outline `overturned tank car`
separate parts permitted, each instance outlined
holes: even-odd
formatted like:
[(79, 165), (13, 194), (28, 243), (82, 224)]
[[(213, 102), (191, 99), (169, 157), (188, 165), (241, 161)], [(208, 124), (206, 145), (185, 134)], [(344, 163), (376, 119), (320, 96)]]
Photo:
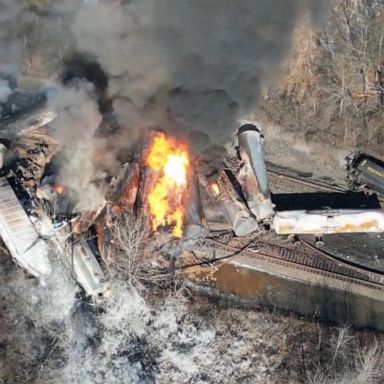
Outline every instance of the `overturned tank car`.
[(330, 210), (324, 209), (322, 210), (314, 210), (310, 211), (302, 210), (298, 210), (277, 212), (273, 220), (273, 228), (278, 235), (290, 235), (309, 234), (318, 235), (340, 233), (379, 233), (384, 231), (384, 212), (380, 209), (344, 209)]
[(362, 187), (372, 191), (384, 194), (384, 162), (369, 155), (360, 153), (358, 152), (348, 157), (347, 160), (348, 177), (354, 189), (360, 188)]
[(271, 199), (266, 167), (264, 159), (264, 148), (263, 137), (257, 127), (252, 124), (245, 124), (239, 128), (238, 133), (239, 149), (242, 165), (239, 174), (239, 181), (249, 208), (258, 221), (262, 221), (273, 216), (274, 212), (274, 208)]

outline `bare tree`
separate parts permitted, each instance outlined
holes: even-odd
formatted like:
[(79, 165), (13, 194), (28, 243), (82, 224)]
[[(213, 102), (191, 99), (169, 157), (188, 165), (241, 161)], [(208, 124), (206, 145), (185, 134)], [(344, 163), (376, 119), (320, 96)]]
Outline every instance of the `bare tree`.
[(146, 240), (148, 236), (148, 231), (146, 223), (144, 219), (131, 213), (125, 213), (116, 218), (112, 224), (104, 229), (108, 232), (108, 238), (103, 246), (102, 255), (108, 269), (110, 276), (113, 278), (127, 281), (132, 284), (137, 284), (144, 276), (146, 248)]
[(349, 344), (353, 339), (353, 337), (349, 335), (349, 326), (345, 325), (339, 329), (338, 337), (331, 340), (331, 345), (334, 351), (332, 361), (333, 365), (334, 364), (338, 356), (343, 353)]

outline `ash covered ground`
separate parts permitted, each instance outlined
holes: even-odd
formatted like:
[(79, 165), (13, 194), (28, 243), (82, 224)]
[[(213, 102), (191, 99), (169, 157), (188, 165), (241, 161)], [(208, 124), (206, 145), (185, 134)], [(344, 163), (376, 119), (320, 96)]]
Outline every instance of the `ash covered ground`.
[(1, 257), (0, 293), (2, 301), (0, 350), (1, 354), (0, 376), (3, 383), (82, 383), (253, 383), (382, 383), (383, 335), (367, 332), (358, 332), (345, 328), (338, 328), (279, 313), (245, 309), (197, 296), (176, 279), (161, 288), (131, 286), (128, 282), (117, 281), (113, 284), (111, 297), (98, 304), (74, 298), (75, 287), (60, 268), (46, 286), (42, 286), (14, 266), (4, 250)]

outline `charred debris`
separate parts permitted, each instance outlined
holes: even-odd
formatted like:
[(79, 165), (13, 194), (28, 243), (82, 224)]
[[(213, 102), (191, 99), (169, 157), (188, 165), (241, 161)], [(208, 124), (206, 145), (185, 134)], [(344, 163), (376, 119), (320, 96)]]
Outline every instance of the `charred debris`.
[[(371, 232), (384, 232), (384, 214), (379, 206), (356, 207), (306, 208), (292, 209), (294, 196), (286, 195), (286, 208), (280, 209), (270, 192), (264, 155), (264, 139), (259, 129), (253, 124), (242, 125), (235, 134), (236, 156), (226, 159), (223, 168), (208, 177), (199, 170), (199, 158), (191, 159), (187, 143), (181, 143), (161, 131), (149, 131), (142, 135), (136, 154), (121, 167), (119, 175), (106, 180), (104, 202), (94, 211), (78, 210), (66, 187), (60, 184), (54, 160), (59, 144), (49, 133), (49, 125), (57, 116), (55, 112), (48, 109), (46, 101), (56, 90), (51, 89), (35, 94), (16, 91), (1, 108), (0, 131), (1, 144), (0, 213), (0, 236), (17, 264), (43, 281), (52, 271), (50, 253), (54, 251), (63, 257), (72, 275), (86, 296), (95, 298), (108, 295), (111, 264), (115, 263), (117, 243), (124, 237), (136, 250), (125, 249), (126, 253), (135, 252), (152, 265), (154, 253), (173, 261), (186, 249), (192, 249), (197, 241), (204, 239), (211, 230), (227, 230), (237, 237), (274, 231), (277, 235), (290, 235), (311, 234), (318, 237), (323, 234)], [(384, 168), (382, 163), (369, 156), (358, 153), (348, 158), (348, 173), (352, 188), (383, 192)], [(32, 132), (46, 137), (31, 148), (13, 150), (11, 144)], [(143, 225), (133, 228), (127, 226), (117, 228), (121, 223), (132, 218)], [(140, 231), (140, 244), (132, 244), (131, 231)], [(151, 250), (151, 258), (137, 249), (141, 247)]]

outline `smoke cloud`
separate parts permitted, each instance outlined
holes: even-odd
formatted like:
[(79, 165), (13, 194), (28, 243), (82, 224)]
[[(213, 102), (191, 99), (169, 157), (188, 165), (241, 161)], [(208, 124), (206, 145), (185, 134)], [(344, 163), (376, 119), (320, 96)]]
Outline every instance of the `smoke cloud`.
[(94, 55), (110, 77), (109, 93), (118, 103), (115, 109), (122, 124), (127, 124), (127, 115), (121, 112), (123, 99), (127, 110), (132, 111), (132, 119), (128, 120), (132, 124), (144, 114), (148, 117), (147, 106), (154, 102), (160, 105), (167, 125), (164, 129), (183, 129), (199, 139), (198, 147), (204, 147), (210, 144), (223, 145), (236, 127), (236, 120), (255, 111), (258, 102), (261, 86), (275, 75), (279, 64), (290, 45), (292, 32), (298, 17), (305, 11), (310, 12), (313, 21), (318, 21), (323, 13), (325, 2), (298, 0), (240, 0), (235, 2), (228, 0), (197, 0), (193, 1), (179, 0), (139, 0), (141, 1), (103, 3), (83, 7), (76, 15), (73, 28), (77, 49)]
[[(0, 103), (2, 103), (6, 102), (9, 96), (12, 92), (12, 91), (7, 80), (0, 79)], [(1, 104), (0, 107), (0, 114), (2, 110)]]
[[(300, 16), (307, 12), (315, 25), (321, 21), (327, 7), (328, 1), (304, 0), (129, 0), (85, 0), (81, 2), (70, 0), (54, 0), (50, 2), (0, 0), (1, 19), (5, 25), (0, 35), (0, 72), (7, 61), (18, 62), (10, 50), (18, 51), (20, 41), (26, 40), (22, 52), (23, 59), (43, 55), (45, 65), (65, 62), (65, 57), (80, 53), (92, 58), (107, 77), (106, 87), (103, 94), (111, 112), (115, 114), (124, 132), (106, 134), (102, 143), (94, 138), (102, 119), (100, 114), (105, 112), (98, 99), (82, 91), (83, 87), (69, 91), (62, 87), (53, 106), (60, 109), (61, 117), (56, 127), (69, 154), (63, 177), (65, 183), (76, 178), (83, 180), (82, 187), (95, 176), (96, 168), (93, 160), (99, 148), (110, 148), (105, 162), (115, 164), (115, 157), (110, 153), (117, 153), (125, 141), (130, 142), (143, 130), (157, 127), (190, 140), (194, 154), (209, 153), (209, 147), (220, 148), (229, 141), (238, 124), (238, 120), (255, 116), (262, 86), (276, 79), (281, 61), (290, 47), (293, 30)], [(92, 191), (79, 191), (78, 195), (85, 196)], [(77, 176), (85, 171), (87, 176)], [(78, 167), (79, 163), (90, 165)]]
[(16, 74), (20, 68), (22, 57), (23, 42), (21, 37), (17, 32), (17, 26), (16, 24), (23, 8), (20, 1), (0, 0), (0, 26), (1, 24), (0, 33), (0, 77), (4, 74)]
[(95, 210), (104, 202), (102, 190), (97, 184), (98, 173), (95, 165), (94, 156), (96, 155), (97, 141), (95, 134), (102, 120), (95, 98), (94, 88), (92, 84), (84, 81), (74, 83), (70, 86), (66, 87), (59, 87), (56, 95), (50, 100), (49, 107), (56, 111), (58, 115), (57, 119), (53, 121), (52, 126), (62, 146), (62, 150), (64, 155), (64, 159), (60, 175), (60, 182), (67, 187), (70, 194), (77, 203), (77, 209), (82, 210)]

